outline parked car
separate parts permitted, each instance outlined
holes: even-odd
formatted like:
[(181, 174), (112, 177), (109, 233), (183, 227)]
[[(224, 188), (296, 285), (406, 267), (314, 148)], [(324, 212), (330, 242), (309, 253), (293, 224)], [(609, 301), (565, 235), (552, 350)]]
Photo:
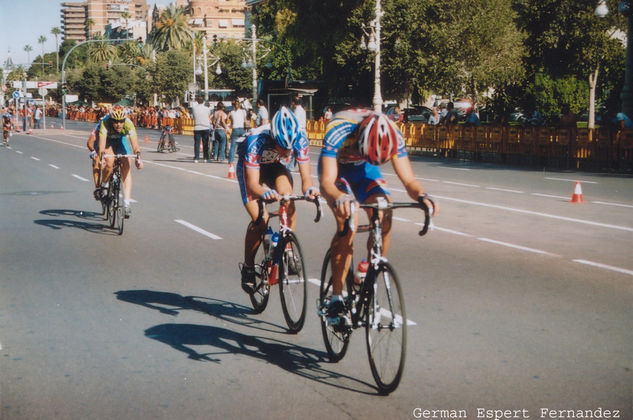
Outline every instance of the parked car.
[(428, 107), (419, 105), (420, 106), (414, 106), (410, 108), (404, 108), (404, 122), (423, 123), (427, 123), (429, 118), (433, 111)]

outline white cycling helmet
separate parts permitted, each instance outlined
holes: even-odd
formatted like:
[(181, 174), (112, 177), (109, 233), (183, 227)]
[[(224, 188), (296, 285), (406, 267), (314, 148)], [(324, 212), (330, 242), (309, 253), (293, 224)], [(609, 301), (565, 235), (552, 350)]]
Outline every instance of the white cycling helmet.
[(284, 106), (278, 111), (274, 115), (271, 122), (271, 132), (272, 136), (281, 147), (285, 149), (292, 149), (295, 142), (299, 139), (300, 135), (299, 124), (297, 119), (293, 112), (288, 109)]

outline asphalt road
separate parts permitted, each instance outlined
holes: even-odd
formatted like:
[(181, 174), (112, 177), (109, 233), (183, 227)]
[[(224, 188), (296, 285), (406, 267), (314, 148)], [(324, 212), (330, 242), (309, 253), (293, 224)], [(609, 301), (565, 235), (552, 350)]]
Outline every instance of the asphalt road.
[[(179, 136), (180, 153), (156, 154), (157, 131), (140, 129), (146, 168), (134, 172), (133, 213), (120, 237), (107, 227), (92, 196), (90, 163), (85, 145), (90, 124), (69, 122), (66, 130), (46, 128), (31, 135), (14, 134), (9, 147), (0, 147), (0, 419), (271, 419), (550, 418), (570, 418), (591, 412), (595, 418), (631, 418), (633, 341), (633, 178), (619, 175), (540, 171), (414, 157), (414, 170), (442, 207), (433, 231), (421, 239), (416, 233), (423, 216), (412, 209), (397, 212), (390, 257), (403, 284), (410, 326), (405, 377), (392, 395), (378, 396), (367, 361), (363, 331), (355, 332), (347, 357), (335, 364), (328, 361), (315, 308), (320, 265), (335, 228), (329, 210), (319, 225), (312, 222), (314, 207), (300, 202), (298, 228), (310, 279), (308, 317), (299, 335), (287, 334), (276, 288), (266, 311), (255, 316), (239, 284), (238, 262), (242, 259), (243, 237), (248, 219), (241, 205), (237, 183), (226, 178), (227, 166), (215, 163), (193, 164), (192, 138)], [(406, 200), (403, 189), (388, 167), (383, 170), (396, 200)], [(569, 203), (576, 181), (581, 181), (585, 204)], [(318, 149), (311, 150), (315, 163)]]

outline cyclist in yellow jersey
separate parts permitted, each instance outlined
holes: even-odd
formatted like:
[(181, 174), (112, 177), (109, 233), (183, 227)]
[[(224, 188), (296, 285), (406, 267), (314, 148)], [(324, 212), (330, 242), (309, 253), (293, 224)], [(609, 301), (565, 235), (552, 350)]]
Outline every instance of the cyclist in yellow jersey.
[[(126, 117), (125, 112), (122, 106), (114, 106), (108, 115), (102, 119), (99, 129), (99, 145), (98, 150), (106, 155), (119, 154), (136, 154), (135, 164), (138, 169), (143, 169), (143, 163), (140, 156), (140, 148), (136, 131), (134, 124)], [(132, 189), (132, 175), (130, 169), (130, 159), (125, 157), (122, 161), (121, 172), (123, 179), (123, 187), (125, 215), (126, 219), (131, 213), (130, 204), (130, 200)], [(114, 158), (106, 158), (101, 162), (102, 174), (102, 183), (107, 183), (113, 171)]]

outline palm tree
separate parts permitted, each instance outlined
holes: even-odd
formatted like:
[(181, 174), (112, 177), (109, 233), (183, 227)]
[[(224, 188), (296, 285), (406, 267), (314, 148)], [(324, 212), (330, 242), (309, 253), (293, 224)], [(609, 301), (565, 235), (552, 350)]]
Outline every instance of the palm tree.
[(56, 66), (58, 73), (59, 71), (59, 47), (58, 38), (59, 36), (62, 32), (60, 28), (58, 27), (53, 27), (51, 30), (51, 35), (52, 33), (55, 37), (56, 45)]
[(30, 45), (25, 45), (24, 50), (26, 53), (27, 51), (27, 60), (30, 65), (31, 60), (30, 59), (30, 52), (34, 50), (33, 49)]
[(116, 57), (117, 53), (116, 47), (107, 43), (103, 42), (98, 42), (91, 45), (88, 53), (91, 61), (96, 63), (101, 62), (107, 62), (111, 60)]
[(87, 18), (85, 22), (86, 29), (87, 35), (86, 39), (90, 39), (91, 33), (91, 29), (95, 22), (93, 19), (89, 18)]
[(41, 35), (38, 39), (38, 43), (41, 44), (41, 53), (42, 51), (41, 58), (41, 62), (42, 74), (44, 74), (43, 62), (44, 58), (44, 44), (47, 40), (47, 38), (43, 35)]
[(183, 7), (176, 7), (172, 2), (168, 8), (164, 10), (155, 26), (154, 32), (152, 37), (155, 48), (161, 51), (166, 51), (170, 49), (178, 49), (186, 45), (191, 40), (190, 29), (187, 22), (187, 18)]
[(129, 29), (128, 25), (129, 23), (129, 19), (131, 16), (132, 15), (128, 12), (126, 11), (122, 13), (121, 14), (121, 18), (124, 20), (125, 24), (126, 35), (126, 39), (129, 39)]

